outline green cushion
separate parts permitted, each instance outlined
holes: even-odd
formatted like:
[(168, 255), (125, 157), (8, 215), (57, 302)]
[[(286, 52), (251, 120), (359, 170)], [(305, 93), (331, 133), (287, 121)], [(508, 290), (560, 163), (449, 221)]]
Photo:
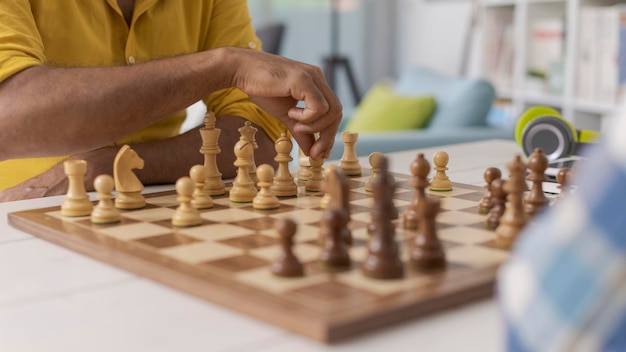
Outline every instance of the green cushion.
[(421, 95), (423, 96), (415, 96), (399, 95), (394, 92), (392, 88), (385, 84), (377, 84), (370, 89), (360, 103), (354, 114), (348, 121), (345, 130), (359, 132), (369, 132), (418, 129), (426, 126), (435, 108), (435, 100), (433, 96)]

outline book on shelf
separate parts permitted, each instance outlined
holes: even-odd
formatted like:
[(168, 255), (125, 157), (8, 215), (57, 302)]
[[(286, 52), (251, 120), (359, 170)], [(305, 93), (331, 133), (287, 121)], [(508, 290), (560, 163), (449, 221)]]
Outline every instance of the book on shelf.
[(616, 104), (626, 85), (626, 5), (614, 5), (612, 6), (583, 6), (580, 10), (577, 63), (576, 68), (576, 97), (582, 100), (604, 104)]
[(564, 49), (564, 18), (541, 18), (533, 20), (530, 24), (530, 35), (529, 39), (527, 67), (528, 73), (532, 75), (546, 78), (550, 75), (551, 67), (556, 63), (562, 62)]
[(514, 42), (513, 13), (504, 11), (497, 11), (494, 15), (487, 18), (484, 31), (485, 35), (483, 43), (483, 62), (485, 75), (496, 87), (511, 87), (513, 80)]

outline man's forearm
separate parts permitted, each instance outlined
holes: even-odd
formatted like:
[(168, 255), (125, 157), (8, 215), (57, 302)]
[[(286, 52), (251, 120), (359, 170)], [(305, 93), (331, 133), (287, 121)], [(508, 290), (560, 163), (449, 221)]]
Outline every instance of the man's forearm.
[(93, 68), (63, 68), (44, 66), (27, 69), (0, 84), (0, 129), (3, 141), (0, 151), (0, 160), (19, 158), (74, 154), (101, 147), (149, 125), (175, 112), (183, 109), (211, 92), (229, 86), (228, 73), (225, 69), (223, 48), (210, 51), (154, 61), (133, 66)]

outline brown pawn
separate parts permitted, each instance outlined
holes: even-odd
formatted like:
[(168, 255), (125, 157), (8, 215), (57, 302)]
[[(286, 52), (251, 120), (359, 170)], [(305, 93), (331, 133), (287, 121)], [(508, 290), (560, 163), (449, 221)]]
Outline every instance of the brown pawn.
[(398, 214), (393, 203), (396, 187), (394, 179), (388, 171), (388, 162), (386, 158), (383, 158), (380, 165), (381, 169), (380, 177), (377, 178), (373, 186), (373, 192), (374, 204), (372, 212), (372, 236), (367, 245), (368, 253), (363, 263), (362, 270), (364, 275), (371, 278), (382, 279), (394, 279), (404, 277), (404, 265), (400, 259), (398, 247), (395, 238), (395, 224), (392, 222), (394, 213)]
[(332, 208), (325, 211), (322, 216), (321, 223), (322, 227), (320, 237), (324, 239), (324, 248), (320, 255), (320, 261), (326, 269), (342, 269), (350, 267), (351, 261), (345, 241), (348, 219), (347, 213), (344, 209), (338, 208)]
[(545, 171), (548, 165), (548, 161), (546, 157), (539, 148), (536, 148), (532, 154), (528, 157), (528, 167), (531, 171), (526, 179), (532, 182), (532, 186), (530, 190), (526, 195), (524, 199), (524, 210), (528, 216), (530, 218), (542, 211), (550, 202), (543, 192), (543, 183), (546, 179), (545, 175)]
[(282, 219), (277, 221), (276, 227), (280, 236), (282, 251), (282, 253), (276, 261), (272, 263), (271, 268), (274, 275), (285, 277), (299, 277), (304, 275), (304, 270), (303, 266), (294, 254), (293, 251), (293, 238), (295, 235), (297, 228), (296, 223), (290, 219)]
[(410, 259), (416, 268), (423, 269), (431, 269), (442, 268), (446, 266), (445, 252), (436, 232), (436, 226), (435, 219), (440, 210), (440, 200), (432, 197), (425, 199), (420, 208), (420, 228), (418, 233), (414, 240), (414, 246), (410, 254)]
[(506, 192), (504, 191), (503, 186), (505, 181), (501, 178), (497, 178), (491, 182), (490, 188), (491, 192), (491, 201), (493, 204), (493, 206), (489, 212), (485, 221), (485, 225), (489, 230), (494, 230), (498, 227), (500, 223), (500, 219), (505, 211), (505, 207), (507, 196)]
[(491, 185), (494, 180), (502, 178), (501, 172), (499, 168), (494, 167), (490, 167), (485, 170), (483, 177), (486, 183), (485, 187), (486, 191), (483, 197), (480, 201), (478, 207), (478, 212), (481, 214), (488, 214), (491, 209), (493, 208), (494, 204), (492, 200), (492, 196)]
[(511, 248), (515, 242), (519, 234), (526, 224), (527, 220), (523, 205), (523, 195), (527, 188), (525, 177), (527, 166), (521, 160), (519, 155), (508, 165), (510, 177), (504, 184), (503, 188), (508, 197), (508, 203), (505, 211), (500, 220), (500, 225), (495, 229), (496, 237), (496, 244), (503, 248)]
[(570, 174), (570, 170), (566, 168), (562, 168), (557, 171), (556, 178), (557, 183), (559, 184), (558, 187), (560, 190), (558, 197), (553, 201), (555, 202), (559, 201), (568, 195), (571, 191), (569, 182)]
[(417, 229), (419, 221), (418, 208), (420, 204), (425, 201), (426, 197), (425, 190), (429, 183), (427, 178), (430, 171), (430, 164), (424, 157), (424, 153), (419, 153), (414, 161), (410, 164), (410, 171), (413, 176), (411, 180), (411, 185), (415, 190), (411, 201), (403, 215), (403, 225), (405, 229)]

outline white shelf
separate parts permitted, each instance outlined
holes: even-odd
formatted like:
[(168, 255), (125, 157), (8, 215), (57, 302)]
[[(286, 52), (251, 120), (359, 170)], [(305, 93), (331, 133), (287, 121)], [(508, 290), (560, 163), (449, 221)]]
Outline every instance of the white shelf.
[[(554, 107), (575, 124), (579, 122), (588, 129), (600, 129), (603, 124), (603, 119), (614, 114), (617, 105), (577, 99), (578, 60), (579, 22), (581, 6), (592, 5), (602, 6), (626, 2), (625, 0), (482, 0), (483, 12), (481, 16), (482, 25), (481, 56), (485, 78), (492, 77), (498, 98), (511, 101), (513, 114), (518, 116), (530, 106), (543, 105)], [(543, 92), (527, 76), (529, 62), (531, 25), (542, 19), (564, 19), (563, 33), (567, 33), (563, 42), (562, 72), (561, 81), (562, 94), (550, 94)]]

